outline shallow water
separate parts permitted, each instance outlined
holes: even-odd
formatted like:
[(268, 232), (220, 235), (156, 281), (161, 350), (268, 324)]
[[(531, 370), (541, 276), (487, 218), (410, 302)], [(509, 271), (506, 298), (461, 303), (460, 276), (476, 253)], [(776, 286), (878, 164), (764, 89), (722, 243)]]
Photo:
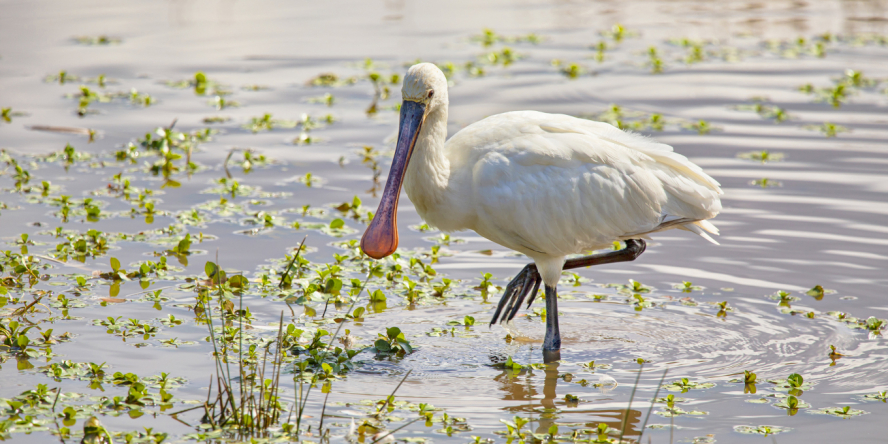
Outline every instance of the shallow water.
[[(467, 421), (472, 430), (449, 435), (419, 421), (394, 435), (462, 443), (475, 436), (503, 441), (501, 419), (530, 418), (529, 429), (544, 435), (555, 422), (561, 434), (606, 423), (619, 429), (643, 358), (646, 362), (630, 408), (627, 437), (637, 439), (664, 370), (667, 383), (683, 378), (716, 386), (688, 391), (676, 406), (709, 414), (664, 417), (665, 404), (657, 404), (644, 435), (654, 442), (744, 442), (755, 438), (734, 431), (737, 425), (791, 427), (775, 438), (780, 442), (875, 442), (882, 437), (886, 403), (863, 401), (862, 396), (888, 389), (888, 348), (882, 335), (851, 328), (827, 312), (843, 312), (858, 318), (888, 318), (884, 293), (888, 260), (888, 2), (555, 2), (417, 3), (127, 2), (4, 2), (0, 15), (0, 106), (25, 113), (0, 122), (0, 147), (31, 172), (30, 186), (53, 182), (48, 195), (101, 200), (101, 220), (58, 216), (59, 207), (17, 189), (11, 165), (0, 177), (0, 235), (10, 251), (21, 252), (20, 233), (29, 233), (28, 253), (51, 265), (51, 280), (9, 293), (27, 303), (43, 289), (83, 302), (83, 307), (31, 314), (31, 321), (56, 317), (40, 327), (70, 332), (74, 339), (51, 347), (54, 356), (19, 360), (9, 350), (2, 352), (0, 397), (9, 398), (41, 383), (90, 396), (126, 396), (126, 389), (106, 384), (102, 393), (77, 380), (54, 380), (38, 370), (52, 361), (107, 362), (111, 371), (149, 376), (167, 372), (188, 381), (173, 392), (177, 411), (189, 407), (183, 400), (204, 400), (213, 364), (206, 326), (195, 322), (193, 289), (184, 287), (186, 278), (203, 277), (207, 260), (255, 279), (293, 252), (307, 233), (307, 259), (318, 267), (347, 252), (336, 243), (359, 237), (365, 225), (330, 207), (360, 197), (366, 211), (375, 209), (379, 187), (360, 153), (374, 146), (384, 182), (397, 120), (398, 86), (367, 115), (375, 93), (366, 73), (402, 74), (414, 60), (483, 66), (483, 77), (458, 70), (451, 78), (450, 132), (493, 113), (524, 109), (597, 117), (618, 103), (629, 122), (658, 113), (668, 122), (663, 130), (639, 129), (691, 158), (724, 185), (724, 210), (714, 222), (721, 229), (718, 248), (684, 231), (658, 234), (638, 261), (581, 270), (578, 286), (566, 275), (560, 290), (562, 362), (557, 366), (515, 372), (490, 366), (509, 357), (521, 364), (540, 363), (543, 326), (539, 316), (521, 316), (507, 330), (485, 326), (499, 293), (475, 290), (484, 271), (501, 287), (528, 261), (472, 233), (456, 233), (445, 244), (438, 233), (415, 230), (421, 222), (406, 197), (400, 207), (401, 245), (405, 259), (441, 244), (435, 284), (445, 277), (460, 281), (444, 299), (428, 296), (410, 306), (402, 288), (375, 278), (368, 287), (384, 289), (389, 300), (349, 328), (360, 345), (370, 345), (386, 327), (399, 326), (418, 351), (399, 360), (376, 360), (366, 351), (355, 358), (365, 364), (333, 384), (327, 406), (334, 440), (342, 440), (357, 407), (345, 403), (383, 399), (412, 368), (396, 399), (431, 404)], [(188, 132), (208, 127), (218, 131), (191, 154), (199, 170), (171, 174), (177, 188), (147, 170), (158, 158), (146, 153), (132, 165), (115, 161), (114, 152), (175, 120), (175, 129)], [(110, 271), (109, 257), (117, 257), (126, 269), (172, 247), (187, 231), (195, 240), (186, 266), (168, 257), (181, 270), (151, 281), (148, 290), (162, 289), (166, 302), (145, 301), (138, 282), (124, 282), (117, 296), (127, 302), (102, 304), (112, 286), (99, 276), (80, 289), (71, 276)], [(243, 300), (254, 316), (252, 333), (274, 336), (279, 316), (313, 330), (321, 321), (324, 301), (289, 306), (254, 282)], [(147, 239), (115, 241), (108, 252), (82, 262), (50, 260), (62, 238), (49, 234), (57, 227), (77, 232), (146, 233)], [(160, 412), (139, 417), (100, 415), (109, 431), (130, 431), (152, 426), (178, 441), (195, 430)], [(304, 128), (280, 128), (254, 133), (242, 126), (265, 113), (295, 122), (305, 112), (318, 121), (330, 113), (336, 120), (307, 132), (314, 143), (295, 145)], [(812, 406), (791, 416), (778, 406), (772, 382), (799, 372), (812, 387), (798, 397)], [(158, 100), (147, 108), (120, 98), (87, 107), (98, 112), (77, 116), (79, 85), (106, 92), (137, 90)], [(193, 78), (196, 70), (222, 85), (241, 106), (214, 110), (209, 96), (163, 83)], [(852, 68), (874, 83), (853, 88), (838, 109), (797, 88), (809, 82), (816, 88), (833, 87)], [(111, 316), (146, 320), (160, 330), (153, 337), (123, 340), (91, 322)], [(137, 189), (152, 189), (158, 214), (147, 224), (143, 207), (106, 191), (121, 171)], [(484, 47), (471, 38), (487, 26), (506, 36), (538, 34), (540, 43), (515, 42)], [(225, 211), (202, 204), (220, 202), (215, 180), (237, 180), (244, 195), (226, 198), (244, 207)], [(233, 148), (250, 148), (276, 162), (249, 170), (226, 160)], [(40, 156), (60, 151), (68, 143), (94, 157), (65, 166), (63, 161), (37, 162)], [(360, 79), (353, 85), (314, 88), (305, 82), (326, 71)], [(606, 284), (627, 284), (630, 278), (645, 284), (650, 304), (637, 311), (631, 291)], [(780, 123), (754, 112), (755, 98), (786, 110), (791, 118)], [(21, 426), (7, 437), (16, 443), (55, 440), (41, 425), (28, 435)], [(683, 38), (707, 40), (701, 62), (685, 63), (692, 50), (668, 41)], [(811, 414), (813, 409), (847, 406), (869, 413), (848, 419)], [(505, 67), (481, 60), (487, 53), (509, 47), (520, 58)], [(97, 129), (95, 143), (82, 135), (32, 129), (36, 125)], [(744, 394), (743, 383), (729, 383), (746, 369), (758, 373), (758, 394)], [(337, 236), (307, 226), (342, 218), (350, 229)], [(72, 37), (103, 35), (121, 39), (109, 45), (80, 45)], [(825, 43), (825, 58), (808, 53), (825, 32), (841, 37)], [(319, 392), (311, 396), (307, 413), (315, 424), (324, 400)], [(737, 156), (765, 150), (784, 158), (766, 163)], [(552, 59), (580, 65), (577, 79), (561, 74)], [(271, 228), (250, 224), (258, 210), (278, 217)], [(830, 138), (815, 127), (826, 121), (848, 129)], [(628, 31), (621, 42), (601, 34), (618, 22)], [(652, 74), (647, 49), (655, 46), (664, 72)], [(63, 70), (83, 78), (74, 82), (43, 81)], [(769, 297), (782, 289), (798, 299), (783, 305)], [(818, 299), (804, 293), (817, 284), (833, 291)], [(101, 74), (112, 80), (104, 89), (83, 80)], [(603, 375), (617, 380), (617, 388), (593, 387)], [(468, 315), (478, 320), (472, 327), (446, 325)], [(686, 127), (702, 120), (713, 128), (707, 135)], [(330, 305), (324, 319), (346, 312), (347, 305)], [(332, 106), (308, 101), (327, 93), (336, 97)], [(343, 280), (365, 278), (355, 266), (348, 266)], [(685, 292), (672, 286), (685, 280), (703, 288)], [(193, 426), (201, 419), (195, 410), (178, 417)], [(173, 338), (196, 343), (169, 348), (160, 341)], [(594, 59), (599, 41), (608, 43), (603, 62)], [(170, 314), (184, 322), (171, 328), (159, 322)], [(194, 207), (203, 221), (181, 225)], [(831, 366), (829, 344), (845, 355)], [(9, 302), (0, 311), (5, 317), (22, 305)], [(204, 124), (209, 116), (229, 116), (228, 122)], [(764, 178), (780, 185), (764, 188), (751, 182)], [(298, 180), (310, 172), (315, 180), (310, 188)], [(734, 310), (718, 317), (723, 300)], [(608, 364), (591, 372), (581, 363)], [(304, 204), (325, 212), (303, 214)], [(173, 235), (152, 230), (177, 226)], [(82, 430), (83, 417), (70, 430)]]

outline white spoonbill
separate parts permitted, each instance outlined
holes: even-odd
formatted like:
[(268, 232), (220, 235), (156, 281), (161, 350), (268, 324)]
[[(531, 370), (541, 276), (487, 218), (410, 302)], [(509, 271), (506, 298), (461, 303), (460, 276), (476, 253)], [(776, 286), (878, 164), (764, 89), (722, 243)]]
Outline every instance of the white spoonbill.
[[(490, 324), (513, 319), (528, 293), (532, 304), (542, 280), (545, 286), (546, 330), (543, 349), (546, 362), (559, 359), (561, 342), (558, 323), (556, 286), (563, 270), (636, 259), (644, 250), (647, 235), (675, 227), (693, 232), (714, 243), (707, 233), (717, 234), (717, 229), (707, 221), (721, 211), (719, 184), (684, 156), (674, 152), (671, 147), (606, 124), (563, 115), (528, 111), (509, 112), (488, 117), (464, 128), (447, 141), (448, 91), (445, 75), (433, 64), (423, 63), (412, 66), (404, 78), (398, 138), (392, 165), (377, 212), (363, 236), (360, 247), (369, 256), (378, 260), (393, 253), (398, 246), (397, 207), (402, 186), (424, 222), (445, 232), (472, 230), (497, 244), (522, 253), (533, 259), (507, 286)], [(619, 239), (627, 244), (623, 250), (565, 259), (569, 256), (609, 247)]]

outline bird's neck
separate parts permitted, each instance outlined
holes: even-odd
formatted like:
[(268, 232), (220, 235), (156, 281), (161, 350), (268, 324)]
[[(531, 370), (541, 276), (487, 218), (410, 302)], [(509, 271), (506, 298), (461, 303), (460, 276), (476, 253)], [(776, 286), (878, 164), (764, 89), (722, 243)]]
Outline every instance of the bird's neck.
[(404, 188), (419, 214), (424, 218), (434, 207), (439, 206), (446, 197), (450, 175), (450, 162), (446, 156), (444, 147), (447, 134), (447, 108), (443, 106), (429, 113), (424, 122), (418, 135), (405, 176)]

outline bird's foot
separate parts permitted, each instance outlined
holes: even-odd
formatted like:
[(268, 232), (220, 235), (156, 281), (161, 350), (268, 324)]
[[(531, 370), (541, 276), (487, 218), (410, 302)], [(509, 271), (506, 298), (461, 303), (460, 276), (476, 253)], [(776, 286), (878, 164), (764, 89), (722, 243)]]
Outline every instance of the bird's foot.
[(544, 348), (542, 351), (543, 357), (543, 362), (547, 364), (557, 362), (561, 360), (560, 348), (558, 349), (548, 350)]
[(528, 308), (535, 298), (542, 280), (535, 264), (531, 263), (524, 267), (519, 273), (507, 286), (490, 323), (492, 325), (498, 322), (503, 322), (512, 320), (526, 297), (529, 293), (531, 296), (527, 304)]

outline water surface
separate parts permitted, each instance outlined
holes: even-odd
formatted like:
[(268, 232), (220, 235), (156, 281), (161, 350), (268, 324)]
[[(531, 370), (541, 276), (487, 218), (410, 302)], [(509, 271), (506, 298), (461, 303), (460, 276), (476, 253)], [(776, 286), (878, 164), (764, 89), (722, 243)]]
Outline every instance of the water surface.
[[(616, 103), (627, 126), (658, 113), (666, 123), (661, 131), (646, 125), (637, 130), (675, 147), (724, 185), (724, 210), (714, 222), (721, 230), (718, 247), (683, 231), (658, 234), (639, 261), (580, 270), (581, 281), (566, 275), (559, 293), (564, 360), (557, 366), (512, 372), (490, 366), (508, 357), (522, 364), (539, 363), (544, 325), (538, 316), (521, 316), (507, 329), (485, 326), (499, 293), (477, 291), (482, 272), (492, 273), (492, 284), (503, 286), (528, 260), (471, 233), (442, 234), (415, 229), (422, 223), (405, 197), (400, 208), (402, 266), (440, 246), (434, 281), (458, 280), (445, 298), (425, 297), (412, 306), (405, 301), (403, 286), (374, 279), (370, 289), (382, 288), (388, 296), (385, 308), (372, 306), (363, 322), (346, 325), (361, 345), (369, 345), (386, 327), (399, 326), (418, 351), (400, 360), (374, 360), (371, 352), (360, 353), (361, 368), (334, 383), (327, 407), (334, 439), (343, 440), (358, 401), (384, 399), (408, 370), (414, 370), (397, 393), (398, 400), (429, 403), (467, 421), (472, 430), (451, 435), (416, 422), (394, 436), (463, 443), (475, 436), (503, 441), (501, 418), (526, 417), (533, 432), (545, 434), (554, 422), (562, 434), (606, 424), (619, 429), (642, 359), (646, 361), (631, 408), (626, 435), (637, 438), (664, 369), (667, 383), (683, 378), (716, 386), (684, 392), (680, 408), (708, 414), (663, 417), (665, 404), (656, 404), (645, 433), (654, 442), (745, 442), (754, 439), (734, 427), (769, 425), (793, 429), (776, 437), (779, 442), (873, 442), (883, 435), (886, 403), (864, 401), (861, 396), (888, 389), (885, 338), (837, 320), (831, 311), (859, 318), (888, 318), (884, 296), (888, 258), (888, 47), (888, 16), (885, 1), (757, 2), (632, 1), (628, 2), (330, 2), (296, 3), (220, 1), (110, 2), (5, 1), (0, 26), (0, 106), (12, 108), (11, 122), (0, 122), (0, 148), (30, 172), (29, 186), (52, 182), (46, 199), (16, 189), (15, 168), (8, 164), (1, 178), (0, 236), (10, 251), (21, 253), (20, 234), (29, 234), (27, 253), (48, 264), (51, 280), (9, 293), (27, 303), (44, 290), (83, 302), (63, 316), (59, 307), (29, 317), (33, 322), (55, 316), (40, 328), (72, 333), (73, 340), (50, 347), (54, 355), (16, 361), (15, 353), (2, 353), (0, 397), (9, 398), (41, 383), (90, 396), (125, 396), (126, 388), (90, 389), (85, 381), (54, 380), (38, 370), (54, 361), (107, 362), (111, 371), (148, 376), (168, 372), (188, 382), (173, 391), (176, 400), (204, 400), (213, 364), (206, 326), (194, 322), (194, 292), (185, 280), (203, 276), (207, 260), (258, 281), (308, 236), (306, 257), (317, 268), (348, 252), (339, 242), (358, 238), (366, 225), (331, 208), (358, 196), (371, 212), (389, 164), (397, 120), (398, 84), (368, 113), (375, 95), (367, 74), (402, 75), (416, 59), (457, 66), (451, 82), (450, 132), (498, 112), (525, 109), (611, 119)], [(147, 290), (163, 289), (164, 302), (145, 301), (138, 282), (124, 282), (116, 296), (127, 302), (109, 304), (110, 281), (96, 276), (85, 290), (72, 277), (110, 271), (110, 256), (128, 268), (174, 246), (187, 232), (194, 238), (193, 254), (164, 280), (152, 280)], [(152, 175), (155, 154), (144, 154), (133, 163), (117, 162), (114, 152), (173, 121), (177, 131), (215, 130), (191, 155), (197, 171)], [(254, 284), (243, 300), (254, 316), (254, 332), (273, 337), (279, 316), (310, 329), (348, 308), (317, 301), (291, 307)], [(58, 259), (56, 227), (78, 233), (91, 229), (128, 235), (106, 253), (80, 261)], [(178, 441), (195, 430), (160, 413), (139, 418), (100, 416), (110, 431), (129, 431), (151, 426)], [(791, 416), (775, 405), (782, 394), (767, 379), (780, 379), (799, 372), (813, 386), (799, 397), (812, 406)], [(160, 329), (154, 337), (124, 340), (92, 322), (111, 316), (144, 320)], [(106, 216), (95, 222), (73, 215), (64, 223), (50, 197), (93, 198)], [(154, 190), (155, 215), (149, 224), (140, 205), (107, 191), (119, 172), (136, 188)], [(80, 84), (104, 93), (135, 90), (157, 101), (147, 108), (124, 97), (90, 104), (84, 117), (77, 114)], [(215, 96), (166, 84), (193, 78), (199, 70), (240, 106), (215, 109)], [(306, 113), (321, 125), (252, 132), (243, 125), (266, 114), (296, 122)], [(836, 107), (798, 88), (832, 88), (845, 81), (849, 95)], [(504, 36), (539, 36), (539, 42), (498, 42), (486, 47), (475, 39), (487, 27)], [(71, 163), (39, 160), (69, 144), (93, 157)], [(869, 413), (848, 419), (811, 414), (814, 409), (847, 405)], [(746, 369), (758, 373), (758, 393), (744, 393), (743, 384), (729, 383)], [(628, 284), (630, 279), (644, 283), (649, 304), (638, 307), (631, 291), (610, 284)], [(245, 148), (274, 161), (245, 170), (240, 164)], [(12, 442), (44, 442), (54, 438), (39, 428), (31, 434), (10, 433)], [(95, 140), (68, 132), (34, 130), (37, 125), (98, 130)], [(331, 72), (354, 84), (310, 86), (311, 78)], [(334, 233), (309, 227), (342, 218), (348, 230)], [(239, 182), (240, 196), (217, 192), (220, 178)], [(516, 59), (506, 67), (487, 56), (510, 48)], [(319, 392), (310, 399), (310, 421), (317, 421), (324, 400)], [(783, 157), (766, 163), (740, 155), (763, 150)], [(277, 217), (272, 227), (252, 223), (259, 210)], [(76, 36), (119, 38), (110, 44), (82, 44)], [(469, 315), (478, 321), (472, 328), (446, 325)], [(380, 177), (364, 161), (365, 147), (371, 147)], [(816, 298), (804, 293), (816, 285), (835, 291)], [(615, 379), (617, 388), (593, 387), (603, 375)], [(662, 73), (652, 73), (651, 46), (662, 64)], [(348, 266), (343, 280), (364, 278), (355, 266)], [(848, 85), (848, 69), (863, 73), (863, 81)], [(51, 78), (61, 71), (81, 79), (63, 83)], [(782, 305), (771, 296), (785, 290), (794, 300)], [(170, 328), (159, 321), (171, 314), (184, 323)], [(103, 74), (109, 80), (104, 89), (86, 80)], [(179, 417), (192, 426), (201, 420), (196, 411)], [(830, 366), (829, 344), (845, 355)], [(840, 126), (834, 138), (819, 129), (826, 123)], [(226, 211), (217, 205), (221, 196), (240, 207)], [(790, 118), (776, 123), (774, 107), (785, 110)], [(194, 345), (163, 346), (172, 337)], [(596, 60), (598, 42), (606, 43), (603, 60)], [(686, 281), (697, 287), (688, 292), (673, 287)], [(560, 72), (577, 63), (575, 79)], [(214, 115), (230, 119), (220, 123), (203, 123)], [(19, 303), (0, 308), (7, 318)], [(619, 23), (626, 33), (615, 37), (612, 27)], [(322, 102), (326, 92), (334, 96), (332, 107)], [(723, 300), (732, 310), (718, 317)], [(592, 371), (581, 364), (608, 364)], [(201, 221), (186, 222), (193, 209)]]

